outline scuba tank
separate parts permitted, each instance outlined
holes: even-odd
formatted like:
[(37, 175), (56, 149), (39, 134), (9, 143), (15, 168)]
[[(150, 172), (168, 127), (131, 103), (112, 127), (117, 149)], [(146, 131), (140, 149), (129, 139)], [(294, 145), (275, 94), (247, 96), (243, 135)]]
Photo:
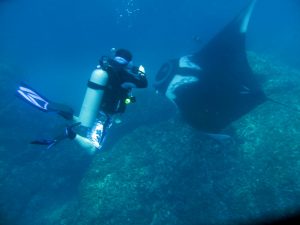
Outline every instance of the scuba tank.
[(89, 82), (88, 80), (87, 89), (85, 95), (80, 112), (79, 118), (79, 122), (80, 120), (82, 126), (90, 128), (93, 127), (97, 117), (104, 93), (108, 80), (108, 73), (99, 66), (92, 72)]

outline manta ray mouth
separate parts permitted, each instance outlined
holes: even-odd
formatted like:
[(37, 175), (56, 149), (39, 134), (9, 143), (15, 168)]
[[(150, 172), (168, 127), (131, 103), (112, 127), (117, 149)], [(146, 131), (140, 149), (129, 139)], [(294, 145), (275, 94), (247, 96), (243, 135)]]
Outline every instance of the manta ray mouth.
[(154, 84), (154, 88), (158, 91), (162, 93), (164, 93), (166, 90), (170, 81), (172, 80), (177, 63), (174, 59), (174, 61), (170, 61), (162, 65), (156, 76)]
[(178, 74), (174, 76), (174, 77), (170, 83), (166, 91), (166, 97), (170, 99), (173, 102), (175, 102), (176, 98), (176, 94), (175, 93), (176, 89), (183, 85), (189, 84), (195, 82), (197, 82), (199, 79), (197, 77), (191, 76), (183, 76)]
[(190, 60), (190, 56), (184, 56), (179, 59), (173, 60), (172, 60), (162, 65), (156, 76), (154, 84), (154, 88), (159, 92), (163, 94), (166, 93), (167, 89), (170, 87), (170, 82), (172, 82), (174, 77), (174, 74), (182, 74), (185, 76), (189, 75), (188, 76), (192, 75), (197, 76), (201, 69), (198, 65), (194, 63)]

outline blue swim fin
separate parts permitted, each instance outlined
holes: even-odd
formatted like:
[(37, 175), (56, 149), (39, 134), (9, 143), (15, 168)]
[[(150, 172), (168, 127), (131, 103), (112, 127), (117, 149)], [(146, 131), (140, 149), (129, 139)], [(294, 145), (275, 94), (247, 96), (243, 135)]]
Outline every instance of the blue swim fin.
[(80, 125), (82, 123), (78, 122), (73, 124), (72, 124), (66, 127), (64, 132), (60, 135), (59, 135), (52, 139), (41, 139), (35, 140), (30, 142), (30, 144), (41, 145), (46, 145), (48, 150), (49, 149), (52, 148), (52, 147), (60, 142), (61, 141), (70, 138), (70, 134), (69, 133), (70, 131), (75, 132), (72, 129), (75, 127)]
[(41, 145), (46, 145), (47, 147), (47, 149), (49, 149), (53, 147), (54, 145), (58, 143), (59, 142), (55, 139), (41, 139), (39, 140), (35, 140), (31, 142), (30, 143), (30, 144)]
[(43, 111), (48, 112), (49, 110), (48, 108), (49, 102), (50, 101), (43, 97), (31, 88), (28, 87), (28, 86), (21, 84), (23, 85), (20, 85), (17, 91), (17, 92), (21, 98), (30, 104), (39, 109)]
[(53, 112), (57, 113), (63, 117), (68, 120), (72, 120), (74, 111), (69, 107), (65, 105), (56, 103), (53, 102), (44, 97), (36, 91), (28, 86), (24, 84), (21, 84), (18, 89), (17, 92), (18, 96), (25, 101), (35, 107), (42, 111), (47, 112)]

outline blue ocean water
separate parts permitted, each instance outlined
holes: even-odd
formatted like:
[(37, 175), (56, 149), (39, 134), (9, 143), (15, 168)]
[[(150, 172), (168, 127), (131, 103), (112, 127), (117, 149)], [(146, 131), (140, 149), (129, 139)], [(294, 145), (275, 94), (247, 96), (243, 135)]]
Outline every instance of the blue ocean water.
[[(111, 47), (123, 47), (131, 49), (135, 56), (135, 63), (144, 63), (150, 78), (154, 77), (161, 63), (171, 58), (196, 51), (243, 8), (247, 1), (233, 1), (229, 3), (224, 1), (161, 1), (115, 0), (107, 2), (92, 0), (86, 3), (76, 3), (68, 0), (62, 1), (48, 0), (43, 2), (33, 0), (29, 3), (24, 0), (1, 1), (0, 25), (1, 29), (0, 44), (0, 58), (9, 64), (17, 65), (26, 76), (26, 80), (36, 86), (41, 87), (48, 95), (61, 98), (71, 104), (72, 100), (62, 96), (56, 89), (53, 94), (53, 89), (49, 82), (57, 89), (63, 91), (62, 87), (72, 81), (78, 97), (82, 95), (83, 90), (80, 84), (85, 81), (101, 55), (109, 53)], [(266, 1), (258, 1), (248, 32), (248, 49), (278, 56), (282, 60), (294, 66), (299, 66), (299, 50), (299, 2), (295, 0), (286, 1), (280, 0)], [(200, 41), (195, 41), (196, 36)]]
[[(103, 54), (110, 54), (111, 47), (122, 47), (130, 49), (133, 53), (135, 63), (144, 65), (151, 85), (155, 75), (161, 64), (170, 59), (195, 52), (200, 48), (247, 4), (247, 0), (222, 1), (218, 0), (205, 1), (201, 0), (154, 0), (150, 1), (136, 0), (114, 0), (106, 1), (96, 0), (82, 1), (60, 0), (2, 0), (0, 4), (0, 63), (12, 68), (13, 78), (15, 82), (25, 81), (44, 93), (48, 97), (72, 106), (78, 113), (85, 88), (85, 82)], [(70, 152), (54, 152), (53, 156), (44, 152), (28, 151), (23, 158), (20, 154), (15, 158), (11, 155), (7, 156), (7, 161), (15, 164), (8, 168), (13, 180), (11, 184), (20, 190), (19, 195), (12, 195), (7, 188), (4, 196), (0, 194), (1, 203), (11, 201), (11, 206), (0, 208), (0, 217), (4, 214), (9, 217), (21, 216), (22, 222), (16, 220), (18, 224), (31, 224), (30, 217), (40, 217), (32, 211), (26, 211), (27, 207), (31, 209), (47, 208), (54, 197), (57, 205), (69, 198), (67, 194), (75, 192), (85, 170), (89, 165), (91, 159), (86, 156), (81, 160), (75, 157), (70, 159), (72, 166), (63, 164), (65, 159), (70, 156)], [(300, 37), (300, 4), (298, 0), (262, 0), (257, 2), (249, 28), (247, 36), (247, 49), (262, 54), (269, 55), (288, 65), (300, 69), (300, 61), (299, 57), (300, 47), (299, 41)], [(21, 127), (24, 132), (32, 126), (42, 133), (47, 122), (46, 116), (40, 117), (38, 113), (28, 111), (29, 115), (41, 119), (32, 123), (16, 124), (10, 122), (20, 117), (20, 111), (10, 119), (2, 122), (3, 127)], [(12, 149), (12, 154), (19, 152), (16, 148), (26, 143), (33, 136), (26, 133), (16, 135), (20, 141), (17, 146), (12, 144), (16, 138), (6, 139), (2, 146)], [(25, 198), (36, 193), (45, 193), (46, 197), (29, 201)], [(32, 183), (24, 188), (22, 179), (15, 181), (14, 177), (21, 178), (23, 174), (27, 174), (26, 182), (31, 179)], [(60, 121), (53, 123), (50, 127), (61, 126)], [(56, 184), (49, 183), (56, 179)], [(46, 188), (52, 186), (51, 192)], [(33, 161), (40, 163), (31, 165)], [(64, 146), (68, 150), (68, 143)]]

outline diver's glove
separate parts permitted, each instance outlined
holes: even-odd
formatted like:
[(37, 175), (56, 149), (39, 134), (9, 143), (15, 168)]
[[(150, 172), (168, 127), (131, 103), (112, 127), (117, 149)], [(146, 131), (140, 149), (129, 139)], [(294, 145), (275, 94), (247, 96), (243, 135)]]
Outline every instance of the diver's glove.
[(140, 65), (138, 68), (138, 74), (143, 77), (146, 75), (145, 69), (143, 65)]

